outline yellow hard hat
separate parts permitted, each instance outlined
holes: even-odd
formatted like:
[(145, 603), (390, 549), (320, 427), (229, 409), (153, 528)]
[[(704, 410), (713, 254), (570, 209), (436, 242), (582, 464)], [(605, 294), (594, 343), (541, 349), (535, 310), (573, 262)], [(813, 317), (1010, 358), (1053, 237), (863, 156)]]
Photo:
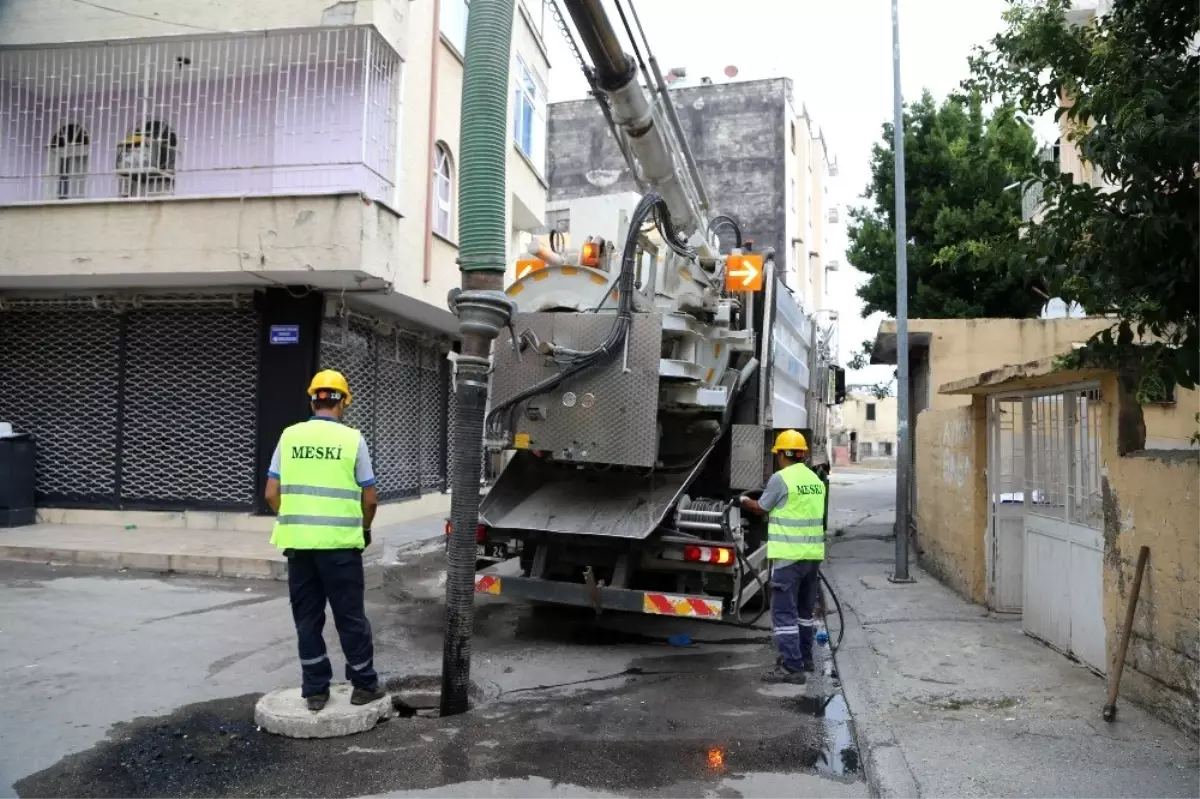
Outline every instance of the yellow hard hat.
[(803, 434), (795, 430), (785, 430), (778, 435), (772, 449), (772, 453), (778, 453), (782, 451), (808, 451), (808, 444)]
[(308, 391), (309, 397), (315, 399), (317, 392), (323, 389), (328, 391), (337, 392), (344, 401), (343, 405), (349, 407), (352, 397), (347, 381), (343, 374), (335, 370), (326, 369), (319, 372), (315, 375), (309, 385)]

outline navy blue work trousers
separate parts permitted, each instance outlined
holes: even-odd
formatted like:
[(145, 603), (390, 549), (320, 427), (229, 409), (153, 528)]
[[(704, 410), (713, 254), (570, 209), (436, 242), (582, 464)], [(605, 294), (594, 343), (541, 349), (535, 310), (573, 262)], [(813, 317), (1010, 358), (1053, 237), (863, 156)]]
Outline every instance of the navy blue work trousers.
[(288, 578), (291, 607), (298, 636), (299, 654), (302, 671), (302, 696), (307, 697), (328, 691), (332, 677), (332, 670), (323, 635), (326, 601), (330, 606), (346, 664), (345, 676), (354, 686), (374, 691), (378, 685), (378, 676), (373, 665), (373, 646), (371, 626), (366, 616), (364, 598), (365, 582), (361, 549), (336, 550), (288, 550)]
[(818, 598), (820, 561), (797, 561), (773, 566), (771, 577), (772, 596), (771, 607), (773, 633), (783, 666), (792, 671), (802, 670), (806, 661), (812, 664), (815, 630), (814, 613)]

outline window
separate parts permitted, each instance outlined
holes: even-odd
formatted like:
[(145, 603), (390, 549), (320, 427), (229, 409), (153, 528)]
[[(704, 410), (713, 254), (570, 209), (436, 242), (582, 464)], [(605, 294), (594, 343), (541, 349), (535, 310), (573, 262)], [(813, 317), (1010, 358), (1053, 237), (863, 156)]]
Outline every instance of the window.
[(89, 138), (87, 132), (81, 127), (75, 124), (66, 124), (61, 127), (50, 143), (51, 155), (51, 174), (55, 176), (55, 196), (61, 200), (85, 197), (86, 176), (89, 170)]
[(882, 445), (883, 455), (886, 457), (893, 457), (893, 442), (883, 442)]
[(793, 213), (796, 211), (797, 197), (797, 191), (796, 182), (793, 177), (790, 181), (790, 208)]
[(442, 0), (440, 8), (439, 28), (441, 33), (452, 46), (461, 54), (465, 54), (465, 49), (470, 0)]
[(873, 442), (862, 442), (860, 445), (861, 456), (866, 457), (872, 457), (874, 453), (873, 450)]
[(796, 127), (794, 121), (790, 123), (790, 149), (793, 154), (796, 154)]
[(516, 73), (517, 84), (514, 90), (514, 139), (518, 147), (532, 162), (539, 173), (544, 173), (546, 123), (545, 118), (546, 92), (536, 74), (518, 56)]
[(452, 218), (453, 186), (452, 163), (449, 151), (444, 143), (438, 143), (435, 149), (432, 174), (433, 186), (433, 205), (432, 226), (435, 233), (447, 238), (452, 238)]
[(876, 403), (866, 403), (866, 421), (876, 421)]

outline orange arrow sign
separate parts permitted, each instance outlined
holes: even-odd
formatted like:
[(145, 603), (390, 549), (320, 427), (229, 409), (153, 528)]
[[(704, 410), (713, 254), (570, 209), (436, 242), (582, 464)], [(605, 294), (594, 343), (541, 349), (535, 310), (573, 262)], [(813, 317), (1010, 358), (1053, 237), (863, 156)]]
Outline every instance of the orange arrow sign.
[(726, 290), (732, 292), (757, 292), (762, 289), (763, 281), (763, 257), (758, 254), (745, 254), (743, 255), (732, 255), (727, 258), (726, 283)]

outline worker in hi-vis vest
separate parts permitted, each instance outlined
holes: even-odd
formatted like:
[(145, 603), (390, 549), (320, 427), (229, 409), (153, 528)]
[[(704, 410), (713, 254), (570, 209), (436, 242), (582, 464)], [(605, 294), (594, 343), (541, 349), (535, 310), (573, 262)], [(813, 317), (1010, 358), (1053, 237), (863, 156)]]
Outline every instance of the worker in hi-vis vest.
[(312, 379), (308, 392), (313, 415), (309, 420), (288, 427), (281, 436), (271, 462), (265, 494), (267, 503), (278, 514), (271, 540), (287, 557), (290, 601), (297, 633), (302, 677), (301, 693), (313, 713), (322, 710), (328, 702), (332, 668), (323, 637), (326, 601), (331, 609), (346, 664), (345, 676), (353, 686), (350, 702), (358, 706), (384, 698), (373, 663), (372, 630), (365, 613), (363, 551), (371, 542), (370, 528), (377, 506), (375, 479), (368, 450), (361, 432), (340, 422), (352, 398), (345, 376), (334, 370), (323, 370)]
[(748, 511), (768, 517), (767, 555), (772, 564), (771, 580), (772, 594), (771, 605), (773, 634), (780, 654), (775, 668), (763, 677), (768, 682), (805, 684), (805, 673), (815, 670), (813, 655), (815, 631), (814, 613), (819, 591), (819, 567), (824, 558), (825, 542), (824, 517), (826, 486), (819, 476), (802, 461), (808, 454), (808, 444), (803, 434), (794, 430), (785, 430), (779, 434), (772, 449), (778, 470), (772, 475), (758, 501), (745, 496), (741, 502)]

